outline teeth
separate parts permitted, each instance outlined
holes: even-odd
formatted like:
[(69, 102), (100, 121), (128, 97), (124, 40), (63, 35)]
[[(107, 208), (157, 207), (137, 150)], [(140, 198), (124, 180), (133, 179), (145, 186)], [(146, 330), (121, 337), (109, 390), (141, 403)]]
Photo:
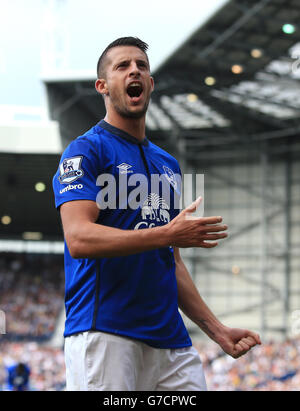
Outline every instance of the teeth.
[(142, 85), (138, 82), (133, 82), (128, 85), (127, 90), (128, 95), (133, 98), (134, 97), (139, 97), (141, 94), (143, 90)]

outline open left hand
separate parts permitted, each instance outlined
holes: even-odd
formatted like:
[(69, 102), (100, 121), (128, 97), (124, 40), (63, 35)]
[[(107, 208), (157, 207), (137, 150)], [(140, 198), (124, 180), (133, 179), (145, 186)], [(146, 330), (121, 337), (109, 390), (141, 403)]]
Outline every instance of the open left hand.
[(261, 344), (261, 341), (259, 335), (251, 331), (243, 329), (233, 328), (227, 328), (222, 335), (218, 342), (224, 352), (228, 354), (234, 358), (238, 358), (243, 355), (247, 353), (250, 349), (259, 344)]

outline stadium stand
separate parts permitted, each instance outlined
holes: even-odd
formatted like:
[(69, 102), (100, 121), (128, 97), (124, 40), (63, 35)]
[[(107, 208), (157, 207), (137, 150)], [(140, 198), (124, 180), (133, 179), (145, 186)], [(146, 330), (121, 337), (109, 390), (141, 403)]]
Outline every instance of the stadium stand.
[[(0, 253), (0, 294), (1, 310), (6, 314), (6, 334), (0, 335), (0, 390), (7, 390), (6, 380), (9, 367), (19, 362), (28, 364), (31, 371), (30, 380), (30, 389), (39, 391), (63, 389), (65, 384), (64, 361), (62, 345), (54, 347), (52, 343), (52, 338), (56, 329), (57, 322), (63, 312), (64, 277), (62, 255)], [(62, 329), (60, 333), (62, 337)]]
[[(14, 364), (21, 362), (28, 364), (31, 371), (29, 389), (40, 391), (59, 391), (65, 389), (65, 371), (62, 336), (64, 319), (63, 298), (64, 279), (63, 274), (62, 255), (0, 253), (0, 293), (1, 309), (7, 314), (7, 333), (0, 336), (0, 390), (8, 390), (7, 383), (8, 368)], [(216, 344), (195, 339), (195, 344), (204, 365), (209, 390), (220, 391), (267, 391), (271, 390), (284, 391), (298, 391), (300, 386), (300, 337), (293, 339), (264, 342), (262, 346), (256, 348), (242, 358), (235, 360), (222, 352)]]
[(197, 347), (204, 365), (209, 390), (218, 391), (299, 391), (300, 383), (300, 337), (283, 341), (274, 341), (264, 342), (262, 346), (257, 347), (244, 356), (236, 360), (226, 355), (214, 344), (198, 344)]
[(39, 256), (27, 254), (15, 255), (17, 254), (2, 254), (0, 260), (0, 290), (1, 308), (6, 314), (7, 332), (4, 338), (14, 340), (19, 340), (34, 339), (37, 341), (43, 341), (49, 339), (54, 331), (57, 318), (63, 306), (63, 289), (64, 285), (63, 276), (62, 256), (53, 256), (47, 255)]
[(24, 363), (28, 364), (31, 371), (30, 378), (29, 389), (32, 391), (62, 391), (65, 387), (65, 378), (64, 357), (62, 348), (54, 348), (41, 345), (36, 342), (27, 342), (25, 343), (4, 341), (0, 343), (0, 390), (7, 390), (7, 386), (6, 382), (7, 378), (7, 368), (11, 365), (21, 360)]

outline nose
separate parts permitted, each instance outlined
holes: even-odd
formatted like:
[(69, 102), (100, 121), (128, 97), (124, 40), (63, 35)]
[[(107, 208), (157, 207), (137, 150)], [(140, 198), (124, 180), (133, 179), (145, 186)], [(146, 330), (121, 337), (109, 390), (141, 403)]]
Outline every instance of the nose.
[(129, 76), (132, 77), (140, 76), (140, 70), (136, 62), (132, 62), (130, 66), (130, 69)]

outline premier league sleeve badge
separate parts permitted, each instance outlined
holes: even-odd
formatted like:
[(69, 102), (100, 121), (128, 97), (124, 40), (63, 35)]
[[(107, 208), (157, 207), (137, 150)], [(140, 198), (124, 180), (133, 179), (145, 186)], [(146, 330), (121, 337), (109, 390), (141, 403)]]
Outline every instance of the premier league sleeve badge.
[(60, 165), (59, 164), (60, 175), (58, 179), (61, 184), (69, 184), (73, 182), (84, 175), (84, 173), (82, 169), (81, 170), (81, 165), (83, 157), (81, 156), (76, 156), (78, 157), (67, 158), (66, 157)]

